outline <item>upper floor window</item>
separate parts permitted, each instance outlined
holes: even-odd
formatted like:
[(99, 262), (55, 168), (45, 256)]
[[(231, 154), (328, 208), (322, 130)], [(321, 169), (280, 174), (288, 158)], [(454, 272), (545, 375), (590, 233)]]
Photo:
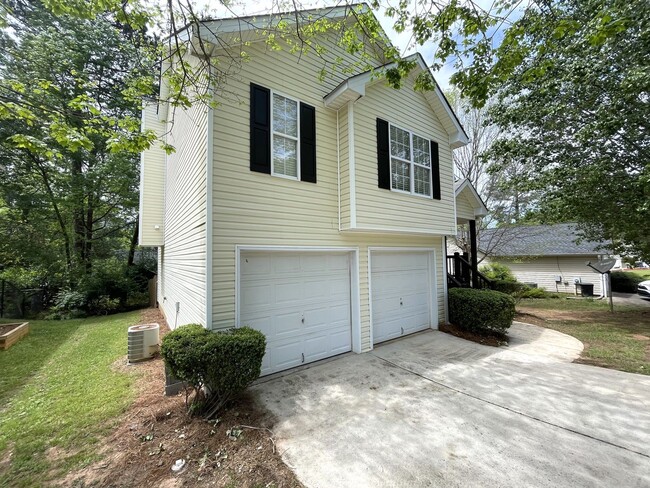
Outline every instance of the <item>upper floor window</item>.
[(316, 111), (315, 107), (277, 93), (266, 87), (251, 83), (250, 88), (250, 167), (251, 171), (315, 183), (317, 182), (316, 159)]
[(431, 148), (430, 141), (411, 132), (397, 127), (391, 124), (390, 129), (391, 184), (391, 189), (407, 193), (431, 197), (432, 178), (431, 165)]
[(272, 96), (272, 174), (278, 176), (284, 176), (299, 179), (299, 117), (298, 102), (289, 98), (273, 93)]

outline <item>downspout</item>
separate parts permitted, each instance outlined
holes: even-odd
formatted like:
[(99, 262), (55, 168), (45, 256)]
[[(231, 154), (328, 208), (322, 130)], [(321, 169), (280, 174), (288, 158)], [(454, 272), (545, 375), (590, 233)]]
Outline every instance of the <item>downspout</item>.
[(206, 157), (206, 264), (205, 274), (206, 284), (206, 308), (205, 312), (206, 322), (206, 328), (210, 330), (213, 328), (213, 312), (212, 308), (213, 296), (213, 221), (214, 217), (213, 210), (214, 205), (213, 184), (214, 162), (214, 109), (212, 105), (214, 94), (212, 87), (207, 88), (211, 94), (207, 112)]
[(336, 111), (336, 120), (337, 142), (337, 171), (338, 193), (338, 231), (341, 232), (341, 184), (340, 161), (340, 139), (339, 116), (339, 110)]

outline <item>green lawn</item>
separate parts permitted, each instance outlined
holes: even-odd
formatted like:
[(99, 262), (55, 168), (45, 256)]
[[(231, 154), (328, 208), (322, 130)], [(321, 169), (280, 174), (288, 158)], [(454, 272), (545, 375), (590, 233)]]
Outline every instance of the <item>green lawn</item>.
[[(555, 299), (533, 300), (521, 300), (517, 311), (531, 314), (536, 318), (528, 321), (568, 334), (582, 341), (585, 347), (581, 357), (581, 362), (624, 371), (650, 375), (650, 309), (616, 306), (613, 314), (609, 312), (608, 303), (604, 301)], [(528, 316), (520, 316), (518, 320), (527, 321)]]
[(638, 269), (636, 270), (627, 270), (623, 272), (627, 273), (631, 273), (639, 276), (645, 280), (650, 280), (650, 269)]
[(30, 321), (30, 333), (7, 351), (0, 351), (0, 486), (40, 486), (96, 459), (95, 448), (99, 438), (113, 427), (116, 419), (128, 406), (134, 397), (135, 373), (120, 372), (112, 367), (113, 363), (126, 354), (127, 327), (139, 321), (140, 311), (104, 317), (61, 321)]

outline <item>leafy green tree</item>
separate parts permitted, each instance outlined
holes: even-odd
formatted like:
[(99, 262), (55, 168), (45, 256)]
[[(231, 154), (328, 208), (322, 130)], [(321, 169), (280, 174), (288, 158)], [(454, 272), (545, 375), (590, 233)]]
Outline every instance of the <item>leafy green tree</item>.
[[(8, 28), (1, 33), (0, 67), (0, 225), (6, 237), (0, 245), (0, 260), (4, 265), (4, 274), (11, 273), (16, 280), (16, 269), (33, 277), (41, 285), (48, 281), (72, 284), (91, 271), (95, 260), (109, 257), (118, 249), (128, 249), (136, 232), (139, 150), (147, 146), (150, 135), (140, 133), (140, 97), (152, 92), (155, 73), (149, 57), (143, 56), (133, 40), (125, 41), (129, 32), (112, 16), (102, 16), (89, 20), (54, 15), (30, 3), (19, 12), (15, 8)], [(140, 87), (139, 94), (133, 94), (134, 83)]]
[[(519, 26), (527, 32), (525, 43), (535, 55), (526, 56), (499, 89), (498, 102), (491, 111), (492, 121), (504, 129), (504, 135), (492, 147), (489, 156), (496, 160), (518, 161), (521, 171), (510, 180), (511, 188), (538, 191), (539, 200), (529, 216), (546, 222), (577, 221), (585, 236), (592, 239), (611, 239), (619, 251), (634, 249), (647, 259), (650, 255), (650, 232), (646, 229), (650, 219), (650, 92), (650, 65), (647, 60), (650, 49), (650, 3), (636, 0), (580, 0), (553, 4), (552, 17), (541, 12), (523, 17)], [(497, 173), (504, 169), (497, 164), (492, 169)]]

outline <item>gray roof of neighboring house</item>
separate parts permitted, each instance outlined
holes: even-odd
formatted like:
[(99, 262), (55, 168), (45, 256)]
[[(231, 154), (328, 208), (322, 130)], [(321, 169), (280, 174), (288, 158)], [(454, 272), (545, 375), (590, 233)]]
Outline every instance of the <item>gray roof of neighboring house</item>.
[(567, 223), (563, 224), (527, 226), (515, 226), (493, 229), (482, 230), (479, 235), (478, 249), (490, 255), (501, 256), (587, 255), (608, 254), (606, 242), (594, 242), (581, 239), (575, 224)]

